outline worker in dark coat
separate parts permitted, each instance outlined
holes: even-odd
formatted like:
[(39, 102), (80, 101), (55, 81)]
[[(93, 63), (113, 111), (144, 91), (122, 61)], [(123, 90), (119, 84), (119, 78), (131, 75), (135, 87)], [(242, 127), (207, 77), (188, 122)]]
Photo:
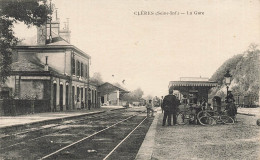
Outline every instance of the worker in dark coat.
[(234, 99), (233, 97), (227, 97), (227, 104), (225, 110), (227, 111), (227, 115), (234, 119), (235, 121), (237, 112), (237, 107), (235, 106)]
[(162, 108), (163, 108), (164, 113), (163, 120), (163, 124), (161, 125), (165, 126), (166, 120), (167, 119), (168, 126), (172, 125), (171, 124), (171, 115), (174, 115), (173, 120), (173, 125), (177, 124), (176, 123), (177, 106), (177, 98), (173, 95), (173, 91), (171, 90), (169, 90), (169, 94), (164, 97), (163, 102)]
[(181, 104), (179, 99), (178, 99), (176, 95), (174, 95), (175, 99), (174, 108), (172, 112), (171, 113), (173, 117), (173, 125), (176, 125), (177, 123), (177, 114), (179, 111), (179, 105)]

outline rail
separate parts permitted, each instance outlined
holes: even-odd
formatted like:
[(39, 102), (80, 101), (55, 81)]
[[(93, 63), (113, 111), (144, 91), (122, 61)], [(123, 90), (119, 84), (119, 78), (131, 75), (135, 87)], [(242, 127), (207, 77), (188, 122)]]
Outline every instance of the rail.
[(64, 150), (81, 142), (90, 138), (96, 135), (109, 129), (127, 120), (140, 114), (140, 113), (133, 115), (116, 123), (105, 128), (92, 134), (77, 141), (68, 145), (57, 150), (39, 159), (41, 160), (46, 159), (54, 155), (59, 153)]

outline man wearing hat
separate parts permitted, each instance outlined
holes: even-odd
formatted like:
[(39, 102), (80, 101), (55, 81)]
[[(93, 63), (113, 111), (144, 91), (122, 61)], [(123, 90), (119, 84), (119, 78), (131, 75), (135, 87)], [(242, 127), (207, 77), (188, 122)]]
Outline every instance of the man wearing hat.
[(154, 116), (154, 112), (153, 107), (152, 100), (149, 100), (147, 104), (146, 103), (147, 113), (147, 117), (149, 117), (150, 113), (151, 112), (152, 112), (152, 116), (151, 114), (152, 118)]
[(172, 125), (171, 124), (171, 115), (173, 115), (173, 125), (175, 125), (177, 120), (176, 121), (177, 117), (176, 116), (178, 108), (177, 109), (178, 105), (177, 102), (178, 102), (177, 98), (173, 94), (173, 90), (169, 90), (169, 94), (164, 97), (163, 102), (162, 109), (163, 107), (164, 114), (163, 118), (163, 122), (162, 126), (165, 126), (166, 120), (167, 119), (168, 126)]

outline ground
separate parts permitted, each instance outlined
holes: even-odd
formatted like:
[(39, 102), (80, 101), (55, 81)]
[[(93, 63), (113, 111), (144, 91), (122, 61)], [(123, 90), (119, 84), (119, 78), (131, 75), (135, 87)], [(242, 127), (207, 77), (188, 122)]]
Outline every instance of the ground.
[(165, 127), (161, 126), (162, 118), (162, 114), (161, 114), (157, 125), (157, 129), (155, 141), (155, 146), (153, 152), (152, 159), (156, 160), (157, 159), (207, 159), (248, 159), (252, 160), (253, 159), (258, 160), (260, 157), (259, 153), (260, 147), (260, 133), (259, 135), (260, 128), (256, 124), (256, 118), (251, 116), (239, 115), (237, 116), (238, 120), (237, 124), (231, 125), (201, 126), (202, 125), (185, 125)]

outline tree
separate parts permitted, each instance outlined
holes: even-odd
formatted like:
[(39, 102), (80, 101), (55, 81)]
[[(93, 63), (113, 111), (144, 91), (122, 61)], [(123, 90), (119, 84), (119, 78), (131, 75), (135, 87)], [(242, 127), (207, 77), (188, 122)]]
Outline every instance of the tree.
[(18, 41), (19, 41), (17, 37), (14, 36), (13, 28), (13, 24), (19, 21), (25, 23), (29, 28), (32, 24), (33, 25), (39, 26), (47, 22), (48, 16), (48, 15), (52, 13), (51, 9), (50, 8), (47, 4), (47, 0), (0, 0), (0, 74), (1, 82), (5, 82), (8, 76), (10, 76), (12, 59), (12, 48), (17, 45)]
[(96, 71), (90, 79), (91, 82), (96, 84), (99, 85), (103, 84), (104, 83), (102, 77), (101, 73), (97, 72)]
[(223, 101), (225, 99), (226, 95), (223, 91), (218, 91), (220, 92), (217, 92), (216, 96), (219, 96)]
[[(219, 68), (213, 75), (211, 78), (212, 81), (214, 81), (218, 82), (219, 86), (211, 90), (210, 96), (208, 97), (214, 97), (214, 95), (219, 94), (221, 89), (226, 87), (224, 83), (225, 80), (224, 75), (228, 69), (229, 70), (230, 70), (232, 76), (230, 88), (229, 88), (232, 92), (234, 94), (241, 96), (252, 95), (250, 96), (258, 97), (259, 95), (259, 79), (260, 75), (259, 68), (259, 60), (260, 50), (259, 50), (257, 45), (255, 44), (250, 44), (250, 45), (246, 51), (229, 59), (222, 65)], [(224, 97), (224, 91), (222, 95), (220, 96)]]
[(132, 94), (138, 101), (141, 97), (142, 99), (142, 97), (144, 93), (141, 88), (138, 88), (132, 92)]
[(130, 102), (130, 103), (135, 101), (135, 100), (131, 94), (132, 93), (126, 93), (128, 94), (123, 94), (121, 98), (122, 100)]
[(153, 96), (149, 95), (147, 95), (144, 99), (148, 101), (148, 100), (152, 100), (153, 98)]
[(135, 89), (136, 90), (129, 92), (131, 93), (125, 94), (123, 95), (122, 100), (128, 101), (129, 102), (140, 101), (141, 97), (142, 99), (143, 93), (143, 92), (141, 88), (139, 88)]

